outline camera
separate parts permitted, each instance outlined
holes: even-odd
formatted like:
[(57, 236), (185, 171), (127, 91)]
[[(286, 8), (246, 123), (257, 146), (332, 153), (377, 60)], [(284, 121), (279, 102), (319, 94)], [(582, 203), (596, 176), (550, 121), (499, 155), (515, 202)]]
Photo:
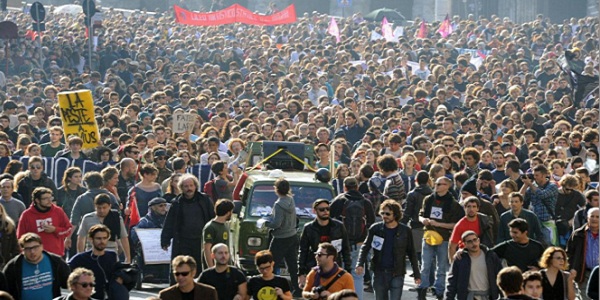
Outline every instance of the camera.
[[(317, 294), (318, 296), (319, 294), (319, 299), (322, 299), (320, 295), (322, 292), (326, 291), (326, 288), (323, 286), (318, 286), (313, 288), (313, 293)], [(323, 299), (325, 299), (324, 297)]]
[(521, 177), (522, 179), (526, 179), (533, 180), (534, 178), (533, 174), (529, 174), (531, 173), (527, 174), (522, 174)]

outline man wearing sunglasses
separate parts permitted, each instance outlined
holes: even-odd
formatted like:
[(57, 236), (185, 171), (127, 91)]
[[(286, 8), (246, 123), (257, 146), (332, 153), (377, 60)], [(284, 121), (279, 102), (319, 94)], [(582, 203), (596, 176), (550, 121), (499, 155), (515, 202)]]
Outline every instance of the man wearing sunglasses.
[(68, 287), (71, 292), (69, 294), (55, 299), (60, 300), (92, 300), (91, 295), (93, 294), (95, 285), (95, 279), (94, 275), (92, 271), (84, 268), (77, 268), (69, 275), (68, 280)]
[(350, 273), (353, 266), (350, 254), (350, 246), (347, 235), (347, 231), (341, 222), (330, 217), (330, 207), (328, 199), (316, 199), (313, 204), (313, 208), (316, 215), (316, 219), (306, 224), (305, 223), (300, 239), (298, 266), (298, 283), (301, 288), (305, 286), (306, 276), (310, 270), (318, 264), (313, 253), (317, 251), (320, 243), (327, 242), (332, 243), (338, 252), (337, 260), (337, 264), (342, 266), (342, 258), (344, 263), (343, 265), (345, 270)]
[(215, 288), (209, 285), (194, 282), (194, 276), (196, 275), (197, 265), (193, 257), (185, 255), (179, 255), (172, 260), (172, 269), (177, 282), (176, 284), (159, 292), (159, 298), (163, 300), (178, 300), (189, 299), (198, 300), (202, 299), (213, 300), (217, 300), (218, 298)]
[(331, 294), (346, 289), (354, 290), (353, 276), (349, 273), (339, 267), (335, 261), (338, 253), (335, 247), (330, 243), (321, 243), (314, 254), (317, 262), (317, 266), (311, 270), (307, 276), (306, 284), (303, 290), (302, 297), (306, 299), (326, 299)]

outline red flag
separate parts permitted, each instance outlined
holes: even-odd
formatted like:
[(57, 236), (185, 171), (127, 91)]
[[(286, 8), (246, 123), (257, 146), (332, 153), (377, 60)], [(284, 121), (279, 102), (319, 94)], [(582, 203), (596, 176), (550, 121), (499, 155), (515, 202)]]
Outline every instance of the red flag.
[(417, 33), (417, 37), (420, 38), (426, 38), (427, 36), (427, 29), (425, 20), (423, 19), (421, 23), (420, 27)]
[(131, 228), (139, 223), (141, 218), (140, 217), (139, 210), (138, 210), (136, 194), (135, 188), (133, 188), (129, 199), (129, 203), (128, 207), (130, 211), (130, 213), (127, 218), (127, 222), (126, 222), (128, 227)]

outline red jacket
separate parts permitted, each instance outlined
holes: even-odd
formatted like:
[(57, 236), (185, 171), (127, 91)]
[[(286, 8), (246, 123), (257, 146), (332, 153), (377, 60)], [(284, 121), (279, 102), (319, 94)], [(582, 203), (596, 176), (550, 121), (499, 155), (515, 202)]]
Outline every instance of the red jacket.
[[(17, 237), (19, 238), (26, 233), (30, 232), (38, 234), (42, 239), (44, 250), (60, 256), (64, 256), (64, 242), (65, 238), (70, 237), (73, 227), (64, 211), (59, 207), (53, 204), (49, 211), (45, 212), (41, 212), (33, 205), (24, 211), (21, 216), (18, 224), (17, 233)], [(50, 233), (45, 232), (42, 226), (45, 224), (51, 225), (56, 228), (54, 232)]]

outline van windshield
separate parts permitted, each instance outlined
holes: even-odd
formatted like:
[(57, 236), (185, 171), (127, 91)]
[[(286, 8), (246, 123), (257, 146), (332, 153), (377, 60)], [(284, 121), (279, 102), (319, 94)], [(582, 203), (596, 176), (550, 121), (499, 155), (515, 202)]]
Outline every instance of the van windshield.
[[(330, 189), (314, 186), (297, 186), (292, 184), (292, 193), (295, 203), (297, 216), (303, 218), (314, 218), (315, 216), (312, 209), (312, 203), (317, 199), (322, 198), (330, 200), (334, 198)], [(261, 217), (270, 215), (274, 204), (277, 199), (277, 196), (272, 185), (256, 185), (248, 200), (250, 211), (250, 215), (254, 217)]]

